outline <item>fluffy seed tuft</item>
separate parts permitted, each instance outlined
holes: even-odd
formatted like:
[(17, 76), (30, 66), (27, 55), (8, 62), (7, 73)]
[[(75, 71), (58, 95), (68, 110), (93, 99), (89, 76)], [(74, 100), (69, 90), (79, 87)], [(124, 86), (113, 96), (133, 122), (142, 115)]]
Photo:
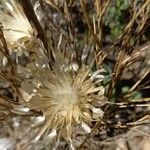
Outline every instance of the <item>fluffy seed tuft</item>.
[(37, 140), (42, 136), (44, 132), (55, 129), (67, 140), (71, 139), (71, 134), (72, 128), (79, 124), (81, 125), (87, 123), (88, 123), (101, 117), (102, 111), (97, 111), (101, 109), (94, 106), (99, 106), (101, 102), (104, 98), (104, 90), (103, 86), (96, 85), (94, 80), (91, 80), (89, 75), (91, 71), (89, 67), (84, 65), (76, 72), (72, 69), (72, 70), (67, 71), (63, 68), (58, 63), (54, 65), (53, 70), (45, 70), (44, 73), (40, 73), (39, 77), (40, 76), (42, 84), (41, 88), (39, 88), (36, 95), (29, 101), (29, 105), (30, 109), (34, 109), (40, 111), (42, 111), (46, 121), (44, 126), (40, 132), (36, 139)]

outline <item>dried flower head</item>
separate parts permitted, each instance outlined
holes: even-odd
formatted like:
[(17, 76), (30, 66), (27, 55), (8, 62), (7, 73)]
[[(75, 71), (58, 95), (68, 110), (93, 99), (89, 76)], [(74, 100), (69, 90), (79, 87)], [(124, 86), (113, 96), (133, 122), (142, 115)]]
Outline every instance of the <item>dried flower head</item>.
[(70, 140), (72, 128), (79, 124), (85, 127), (85, 124), (97, 119), (102, 116), (102, 112), (99, 108), (95, 108), (95, 106), (100, 107), (101, 103), (104, 98), (104, 88), (100, 84), (96, 84), (94, 80), (93, 75), (95, 76), (97, 74), (91, 74), (90, 67), (83, 65), (78, 71), (74, 71), (72, 66), (72, 70), (68, 64), (69, 68), (68, 70), (67, 67), (68, 66), (60, 64), (61, 60), (54, 63), (53, 70), (46, 69), (43, 74), (40, 71), (40, 76), (42, 84), (41, 88), (39, 88), (36, 95), (29, 101), (29, 105), (30, 109), (34, 109), (40, 111), (42, 111), (45, 118), (45, 122), (46, 122), (44, 126), (35, 140), (38, 140), (44, 132), (49, 131), (54, 129), (62, 135), (66, 140)]
[(4, 34), (4, 36), (9, 47), (16, 47), (16, 44), (17, 46), (19, 42), (24, 42), (26, 43), (30, 41), (32, 36), (33, 36), (33, 30), (23, 11), (23, 10), (18, 1), (14, 0), (0, 0), (0, 10), (1, 8), (0, 15), (0, 22), (2, 25), (3, 30)]

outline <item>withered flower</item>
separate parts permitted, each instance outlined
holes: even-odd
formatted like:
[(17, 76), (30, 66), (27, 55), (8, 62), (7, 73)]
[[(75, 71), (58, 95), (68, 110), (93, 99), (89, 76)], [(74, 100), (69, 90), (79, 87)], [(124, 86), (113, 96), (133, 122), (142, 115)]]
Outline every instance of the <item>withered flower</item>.
[(62, 65), (58, 59), (53, 66), (53, 70), (47, 69), (46, 68), (43, 72), (39, 72), (39, 77), (41, 78), (41, 82), (42, 86), (38, 90), (36, 95), (32, 97), (29, 103), (29, 108), (34, 110), (42, 111), (45, 118), (45, 124), (36, 138), (37, 141), (45, 133), (55, 130), (61, 134), (66, 140), (70, 140), (71, 136), (72, 128), (80, 124), (83, 128), (85, 127), (90, 133), (87, 123), (89, 123), (102, 117), (102, 111), (99, 107), (104, 99), (104, 88), (99, 84), (101, 83), (96, 84), (94, 78), (101, 71), (97, 71), (97, 72), (93, 74), (89, 66), (83, 65), (78, 71), (74, 71), (72, 66), (67, 67), (66, 65)]
[(13, 48), (18, 46), (20, 42), (21, 43), (27, 43), (30, 41), (33, 36), (33, 30), (23, 11), (23, 10), (18, 1), (14, 0), (0, 0), (0, 6), (1, 4), (0, 11), (0, 23), (2, 24), (2, 28), (3, 30), (4, 36), (8, 45), (8, 47)]

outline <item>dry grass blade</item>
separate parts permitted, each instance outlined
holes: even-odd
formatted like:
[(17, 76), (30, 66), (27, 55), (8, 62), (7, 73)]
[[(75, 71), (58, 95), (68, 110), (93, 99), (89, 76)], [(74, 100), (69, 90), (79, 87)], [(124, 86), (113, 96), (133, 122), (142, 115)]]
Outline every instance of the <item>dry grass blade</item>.
[[(148, 41), (150, 37), (146, 34), (150, 21), (150, 0), (141, 1), (140, 4), (136, 1), (125, 2), (122, 0), (113, 1), (109, 0), (77, 0), (35, 0), (0, 0), (0, 4), (3, 2), (0, 10), (3, 9), (1, 16), (4, 16), (5, 23), (7, 25), (13, 24), (14, 26), (8, 26), (4, 28), (3, 18), (1, 21), (2, 25), (0, 31), (0, 47), (2, 52), (0, 52), (0, 77), (0, 104), (2, 109), (0, 113), (6, 110), (10, 116), (8, 116), (9, 122), (13, 122), (15, 118), (19, 118), (19, 123), (24, 121), (31, 124), (27, 126), (31, 132), (27, 138), (24, 135), (20, 141), (15, 145), (21, 144), (18, 149), (22, 148), (22, 139), (26, 141), (25, 145), (31, 149), (65, 149), (69, 147), (77, 149), (103, 149), (103, 144), (111, 144), (117, 137), (109, 138), (117, 135), (123, 139), (128, 140), (136, 135), (149, 136), (149, 133), (145, 134), (144, 130), (134, 129), (129, 134), (120, 135), (133, 127), (141, 125), (149, 125), (149, 118), (150, 98), (144, 90), (150, 88), (148, 76), (150, 72), (147, 61), (147, 50), (150, 46)], [(23, 21), (28, 22), (24, 29), (26, 34), (18, 38), (19, 30), (14, 28), (16, 24), (22, 29), (22, 24), (19, 13), (13, 13), (18, 6), (24, 16)], [(16, 47), (11, 47), (4, 33), (5, 30), (18, 33), (14, 40)], [(128, 72), (132, 76), (136, 71), (140, 74), (137, 78), (129, 77)], [(8, 60), (6, 66), (2, 63), (5, 58)], [(14, 19), (9, 23), (9, 17)], [(23, 53), (17, 54), (19, 49)], [(32, 49), (29, 43), (32, 41)], [(13, 134), (17, 135), (16, 129)], [(148, 42), (142, 46), (144, 41)], [(144, 72), (143, 77), (139, 76)], [(8, 19), (5, 19), (5, 15), (7, 15)], [(17, 128), (21, 129), (19, 124)], [(25, 129), (26, 124), (22, 126)], [(131, 80), (129, 84), (127, 80)], [(148, 117), (141, 118), (146, 115)]]
[[(149, 0), (145, 2), (137, 13), (136, 12), (135, 10), (132, 18), (125, 28), (122, 33), (123, 34), (119, 36), (118, 40), (120, 41), (122, 38), (122, 44), (121, 48), (118, 49), (122, 51), (118, 54), (118, 59), (116, 60), (118, 60), (114, 68), (114, 72), (113, 73), (115, 74), (109, 87), (108, 94), (107, 94), (109, 98), (111, 97), (113, 89), (112, 91), (113, 87), (114, 88), (119, 76), (121, 75), (125, 67), (126, 67), (130, 64), (134, 62), (136, 58), (140, 55), (140, 52), (139, 51), (135, 53), (133, 53), (134, 51), (130, 54), (132, 55), (128, 57), (128, 58), (124, 60), (125, 56), (125, 51), (129, 46), (129, 44), (131, 36), (131, 31), (133, 24), (135, 20), (145, 8), (149, 6), (150, 1)], [(115, 45), (115, 44), (111, 47), (110, 47), (109, 51), (113, 49)], [(142, 51), (148, 47), (146, 46), (145, 48), (141, 49), (141, 51)], [(129, 64), (126, 63), (128, 62)]]
[[(133, 13), (132, 17), (129, 22), (124, 29), (121, 34), (117, 39), (115, 43), (109, 48), (109, 52), (113, 50), (115, 46), (119, 44), (120, 43), (128, 44), (129, 43), (125, 40), (129, 40), (131, 35), (131, 31), (134, 23), (137, 18), (141, 13), (143, 10), (149, 6), (150, 1), (148, 0), (149, 1), (145, 1), (145, 2), (142, 6), (138, 11), (138, 12), (133, 8), (132, 12), (134, 12), (134, 15)], [(136, 40), (138, 40), (148, 25), (147, 24), (145, 28), (143, 24), (143, 28), (141, 28), (141, 32), (140, 30), (138, 34), (137, 32), (137, 35)], [(147, 14), (143, 14), (146, 15), (147, 17)], [(124, 45), (123, 45), (124, 47), (126, 46)]]
[(130, 97), (133, 92), (134, 90), (135, 92), (135, 90), (143, 80), (150, 72), (148, 69), (147, 72), (145, 72), (143, 76), (138, 80), (126, 94), (124, 97), (125, 98), (126, 98)]
[(144, 73), (144, 74), (139, 81), (137, 81), (129, 91), (129, 92), (133, 92), (133, 89), (134, 91), (137, 87), (142, 81), (150, 72), (149, 69), (148, 71)]
[(61, 12), (59, 8), (60, 7), (56, 7), (58, 6), (51, 0), (46, 0), (46, 2), (56, 9), (56, 10)]
[(139, 11), (138, 12), (133, 14), (133, 17), (128, 24), (124, 30), (125, 31), (129, 30), (130, 28), (131, 30), (131, 25), (132, 27), (135, 20), (141, 13), (145, 8), (149, 6), (150, 0), (148, 0), (144, 3), (146, 4), (143, 4), (143, 5)]
[(89, 30), (93, 37), (93, 40), (97, 47), (100, 49), (100, 44), (97, 37), (94, 33), (94, 29), (93, 31), (94, 28), (93, 27), (90, 19), (86, 9), (85, 2), (82, 0), (80, 0), (80, 4), (81, 6), (86, 20)]
[(110, 2), (112, 1), (110, 0), (106, 0), (108, 1), (104, 2), (100, 0), (96, 0), (95, 3), (95, 7), (97, 14), (98, 20), (97, 18), (98, 22), (98, 29), (97, 27), (98, 31), (99, 42), (101, 45), (102, 41), (102, 34), (103, 20), (105, 13), (108, 7)]
[(131, 129), (145, 136), (150, 137), (150, 134), (145, 133), (137, 129), (133, 128)]

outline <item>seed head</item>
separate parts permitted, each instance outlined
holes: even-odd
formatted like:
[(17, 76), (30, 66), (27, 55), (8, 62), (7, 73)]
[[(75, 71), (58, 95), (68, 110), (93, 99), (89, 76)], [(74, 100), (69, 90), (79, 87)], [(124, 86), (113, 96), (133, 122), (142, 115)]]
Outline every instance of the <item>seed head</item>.
[(23, 10), (18, 1), (14, 0), (0, 0), (0, 6), (1, 4), (0, 10), (1, 8), (0, 15), (0, 22), (2, 25), (3, 30), (4, 34), (4, 36), (9, 47), (16, 47), (16, 45), (20, 42), (29, 42), (29, 39), (30, 41), (33, 34), (33, 30), (23, 11)]
[(32, 98), (29, 102), (29, 108), (37, 110), (42, 111), (46, 122), (44, 126), (38, 136), (37, 141), (46, 130), (51, 130), (56, 129), (56, 131), (60, 132), (63, 137), (68, 140), (71, 136), (71, 131), (74, 126), (84, 123), (88, 123), (96, 119), (102, 115), (99, 113), (103, 111), (98, 111), (94, 106), (100, 104), (102, 99), (104, 99), (104, 89), (101, 85), (96, 85), (94, 81), (90, 78), (89, 73), (90, 75), (91, 71), (89, 67), (84, 65), (76, 72), (72, 69), (72, 70), (65, 71), (67, 69), (59, 66), (62, 66), (57, 63), (53, 66), (53, 70), (45, 70), (44, 73), (40, 73), (40, 76), (42, 84), (41, 88), (39, 88), (36, 95), (32, 97)]

